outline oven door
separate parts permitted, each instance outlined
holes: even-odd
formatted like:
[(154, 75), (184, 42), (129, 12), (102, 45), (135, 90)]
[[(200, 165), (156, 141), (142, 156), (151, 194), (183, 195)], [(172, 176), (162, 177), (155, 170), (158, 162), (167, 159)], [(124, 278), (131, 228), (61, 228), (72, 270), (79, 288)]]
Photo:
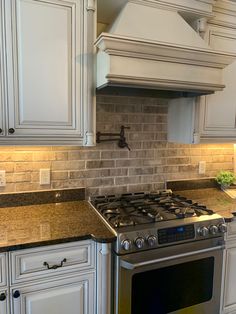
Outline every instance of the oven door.
[(220, 314), (221, 283), (223, 254), (223, 242), (216, 239), (212, 239), (191, 243), (178, 245), (120, 256), (115, 256), (115, 283), (114, 310), (115, 314), (164, 314), (168, 313), (177, 314)]

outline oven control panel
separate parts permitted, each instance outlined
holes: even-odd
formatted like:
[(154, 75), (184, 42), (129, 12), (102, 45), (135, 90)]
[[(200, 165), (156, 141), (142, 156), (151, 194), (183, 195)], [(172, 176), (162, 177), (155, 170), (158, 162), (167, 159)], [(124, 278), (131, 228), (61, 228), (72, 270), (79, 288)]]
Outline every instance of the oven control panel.
[(195, 237), (195, 231), (193, 223), (188, 225), (180, 226), (176, 227), (160, 229), (158, 231), (158, 243), (161, 244), (166, 244), (174, 242), (182, 241), (192, 239), (196, 238)]
[(223, 235), (227, 230), (227, 226), (221, 216), (215, 214), (208, 217), (204, 217), (200, 219), (196, 219), (191, 222), (183, 223), (183, 220), (163, 222), (164, 223), (157, 223), (153, 226), (144, 225), (140, 227), (134, 227), (124, 228), (122, 233), (117, 233), (117, 240), (114, 244), (114, 251), (119, 254), (124, 254), (146, 250), (154, 249), (176, 244), (188, 242), (192, 242), (214, 237), (223, 237)]

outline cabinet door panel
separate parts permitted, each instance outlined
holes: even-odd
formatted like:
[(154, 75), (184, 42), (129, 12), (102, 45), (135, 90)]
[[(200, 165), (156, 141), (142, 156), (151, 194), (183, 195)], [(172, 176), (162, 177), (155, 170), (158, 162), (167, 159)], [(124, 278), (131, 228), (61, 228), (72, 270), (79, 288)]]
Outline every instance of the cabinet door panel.
[(0, 314), (7, 314), (9, 313), (8, 304), (9, 304), (8, 301), (8, 291), (6, 290), (0, 290), (0, 295), (4, 294), (6, 298), (4, 299), (6, 300), (1, 300), (0, 303)]
[(3, 35), (3, 20), (4, 22), (3, 13), (3, 2), (4, 1), (0, 0), (0, 130), (0, 136), (4, 135), (4, 127), (5, 129), (4, 120), (5, 120), (4, 113), (4, 104), (5, 100), (4, 95), (4, 70), (3, 66), (4, 62), (4, 54)]
[(52, 289), (48, 291), (38, 291), (37, 294), (28, 294), (25, 298), (25, 305), (26, 313), (38, 314), (45, 313), (49, 313), (49, 308), (51, 313), (63, 314), (67, 312), (72, 314), (76, 314), (78, 313), (82, 314), (84, 309), (84, 291), (85, 287), (82, 283), (78, 285), (70, 287), (65, 287)]
[(235, 269), (236, 261), (236, 248), (231, 248), (227, 250), (226, 259), (226, 263), (225, 282), (225, 286), (224, 305), (226, 307), (231, 306), (236, 304), (236, 294), (235, 290), (236, 276), (236, 267)]
[[(204, 97), (202, 97), (201, 110), (202, 108), (202, 133), (205, 133), (223, 137), (232, 136), (236, 136), (236, 109), (235, 90), (236, 86), (235, 84), (236, 62), (225, 68), (223, 72), (223, 82), (226, 86), (224, 90), (220, 92), (216, 92), (215, 94)], [(236, 34), (226, 32), (220, 31), (210, 31), (209, 38), (209, 43), (212, 48), (216, 50), (228, 52), (232, 53), (236, 53)]]
[(82, 61), (82, 38), (81, 34), (82, 10), (82, 1), (78, 0), (67, 1), (51, 0), (12, 0), (10, 9), (13, 22), (8, 31), (8, 35), (12, 38), (8, 42), (8, 48), (11, 48), (12, 53), (12, 61), (11, 68), (13, 80), (9, 86), (11, 94), (11, 100), (9, 104), (9, 128), (15, 128), (15, 135), (51, 135), (55, 136), (66, 135), (80, 135), (82, 131), (80, 99), (81, 95), (80, 86), (80, 73)]
[[(79, 314), (94, 314), (94, 303), (95, 303), (93, 290), (95, 285), (93, 274), (87, 274), (87, 275), (64, 279), (65, 280), (55, 280), (51, 282), (43, 284), (37, 284), (30, 286), (19, 287), (20, 297), (15, 299), (13, 298), (12, 306), (13, 314)], [(14, 289), (11, 294), (14, 295)]]

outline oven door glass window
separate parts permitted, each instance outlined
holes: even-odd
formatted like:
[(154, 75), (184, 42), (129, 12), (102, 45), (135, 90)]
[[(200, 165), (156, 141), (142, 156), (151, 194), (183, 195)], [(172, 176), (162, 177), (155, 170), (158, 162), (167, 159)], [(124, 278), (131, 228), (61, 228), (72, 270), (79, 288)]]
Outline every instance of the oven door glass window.
[(202, 259), (167, 267), (134, 274), (132, 278), (132, 314), (165, 314), (208, 301), (212, 298), (213, 289), (214, 257), (210, 257)]

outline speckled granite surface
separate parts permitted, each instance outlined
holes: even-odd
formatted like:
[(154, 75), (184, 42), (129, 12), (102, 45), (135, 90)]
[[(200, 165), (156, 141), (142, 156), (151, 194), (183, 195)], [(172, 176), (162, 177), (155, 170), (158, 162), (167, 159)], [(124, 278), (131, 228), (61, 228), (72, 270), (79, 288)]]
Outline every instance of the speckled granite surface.
[(85, 188), (79, 188), (75, 189), (53, 190), (43, 191), (18, 193), (0, 194), (0, 207), (11, 207), (15, 206), (15, 207), (19, 206), (37, 204), (55, 203), (60, 202), (72, 201), (85, 200)]
[(22, 206), (6, 207), (0, 208), (0, 251), (12, 250), (17, 249), (68, 242), (86, 239), (92, 239), (98, 242), (111, 242), (115, 240), (115, 236), (106, 226), (98, 216), (88, 202), (84, 200), (62, 202)]
[(228, 223), (236, 218), (233, 213), (236, 213), (236, 200), (231, 198), (225, 193), (216, 185), (214, 180), (210, 179), (202, 180), (179, 181), (171, 182), (167, 182), (167, 187), (172, 189), (174, 193), (188, 198), (199, 203), (204, 205), (223, 216)]

